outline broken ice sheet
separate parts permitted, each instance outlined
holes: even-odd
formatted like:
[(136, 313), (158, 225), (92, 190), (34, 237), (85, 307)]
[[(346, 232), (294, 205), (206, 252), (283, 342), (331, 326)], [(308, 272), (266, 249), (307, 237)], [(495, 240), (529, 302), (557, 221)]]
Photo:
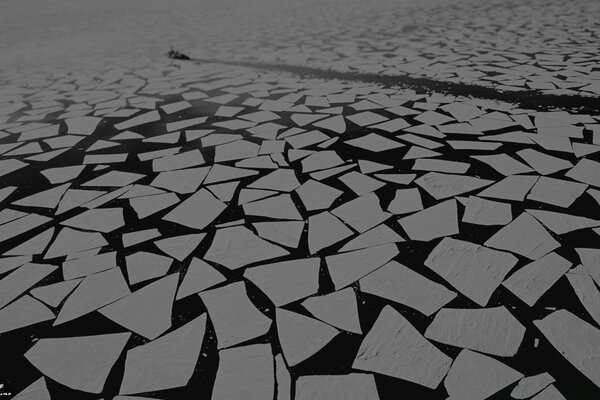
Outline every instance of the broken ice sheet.
[(132, 333), (116, 333), (114, 334), (59, 338), (44, 338), (39, 340), (25, 355), (28, 361), (44, 374), (55, 381), (73, 389), (91, 393), (101, 393), (109, 373), (122, 351)]
[(526, 165), (505, 154), (500, 154), (489, 155), (475, 156), (470, 157), (485, 163), (503, 175), (508, 176), (532, 172), (534, 171)]
[(57, 269), (56, 265), (28, 263), (21, 266), (0, 280), (0, 309), (8, 304), (15, 299), (32, 286), (36, 284)]
[(333, 255), (326, 257), (326, 261), (330, 276), (336, 290), (346, 287), (364, 276), (374, 271), (387, 263), (399, 253), (397, 246), (394, 244), (384, 244), (386, 245), (374, 246), (369, 248)]
[(540, 320), (534, 321), (535, 325), (563, 357), (596, 385), (600, 387), (600, 330), (566, 310), (560, 309)]
[(266, 198), (268, 199), (254, 201), (243, 205), (244, 214), (251, 216), (259, 216), (282, 220), (302, 220), (302, 217), (296, 208), (290, 194), (280, 194), (282, 195)]
[(247, 228), (243, 226), (234, 226), (216, 230), (214, 238), (204, 257), (205, 259), (222, 265), (230, 269), (236, 269), (255, 262), (267, 260), (290, 254), (289, 252), (260, 238)]
[(459, 233), (456, 200), (451, 199), (406, 217), (399, 219), (400, 224), (411, 240), (429, 241), (440, 237), (453, 235)]
[(484, 243), (485, 246), (508, 251), (518, 254), (533, 260), (539, 259), (548, 253), (561, 246), (545, 229), (534, 217), (527, 213), (522, 213), (517, 218), (497, 232)]
[(569, 269), (572, 265), (571, 263), (556, 253), (552, 252), (537, 260), (524, 266), (518, 270), (502, 283), (503, 285), (515, 295), (531, 307), (538, 301), (540, 297), (558, 281)]
[(295, 190), (302, 201), (307, 211), (312, 211), (322, 209), (327, 209), (337, 198), (344, 193), (341, 191), (314, 180), (308, 180)]
[(557, 179), (542, 176), (535, 184), (527, 196), (528, 199), (565, 208), (567, 208), (571, 206), (587, 188), (586, 184), (564, 180)]
[(130, 294), (131, 293), (119, 267), (111, 269), (87, 276), (76, 288), (63, 305), (58, 316), (53, 325), (59, 325), (80, 317), (96, 310), (104, 306)]
[(72, 260), (67, 260), (62, 264), (63, 277), (67, 280), (81, 277), (106, 270), (112, 268), (117, 267), (116, 253), (115, 251), (109, 252), (98, 255), (83, 257)]
[(384, 224), (380, 224), (380, 225), (361, 234), (349, 241), (339, 249), (339, 252), (343, 252), (371, 247), (378, 245), (399, 242), (403, 242), (404, 240), (399, 234)]
[(449, 399), (464, 400), (484, 400), (520, 379), (524, 375), (495, 359), (469, 350), (462, 350), (454, 361), (444, 381), (444, 385), (449, 395)]
[(149, 185), (159, 188), (163, 188), (180, 194), (192, 193), (196, 191), (211, 169), (211, 167), (200, 167), (198, 168), (194, 168), (172, 171), (160, 172)]
[(517, 399), (523, 399), (528, 398), (534, 395), (556, 381), (549, 373), (545, 372), (533, 376), (529, 376), (521, 379), (518, 384), (511, 392), (511, 397)]
[(308, 217), (308, 247), (311, 254), (314, 254), (323, 249), (332, 245), (333, 245), (354, 234), (354, 232), (344, 224), (340, 220), (330, 213), (325, 211)]
[(374, 133), (370, 133), (370, 134), (357, 138), (345, 141), (346, 144), (373, 152), (381, 152), (397, 148), (404, 147), (405, 145), (399, 142), (390, 139), (380, 135)]
[(428, 327), (424, 335), (428, 339), (453, 346), (465, 348), (489, 354), (505, 357), (515, 356), (525, 335), (525, 327), (504, 307), (495, 307), (482, 309), (454, 309), (444, 308), (437, 313), (433, 321)]
[(156, 338), (171, 327), (171, 316), (179, 275), (175, 273), (151, 283), (123, 298), (100, 309), (99, 312), (109, 319), (133, 332), (152, 340)]
[(180, 285), (175, 299), (178, 300), (185, 297), (202, 291), (225, 281), (225, 277), (214, 268), (204, 261), (194, 257), (191, 261), (188, 267), (184, 278)]
[(378, 400), (379, 396), (373, 375), (367, 374), (351, 373), (347, 375), (318, 375), (300, 376), (296, 382), (296, 400), (331, 400), (335, 399), (354, 400)]
[(284, 261), (276, 263), (262, 265), (247, 269), (244, 274), (244, 277), (256, 285), (260, 290), (264, 292), (273, 303), (277, 307), (281, 306), (316, 293), (319, 287), (320, 258), (303, 258), (303, 259)]
[(2, 309), (0, 309), (0, 334), (17, 329), (53, 319), (55, 316), (53, 312), (40, 302), (27, 295), (25, 295)]
[(532, 188), (539, 178), (538, 176), (530, 176), (509, 176), (478, 193), (478, 196), (517, 201), (523, 201), (530, 190)]
[(392, 260), (381, 268), (360, 279), (360, 291), (371, 294), (408, 306), (417, 310), (427, 316), (431, 315), (456, 297), (456, 293), (449, 290), (443, 286), (426, 278), (420, 274), (395, 261)]
[(439, 200), (476, 190), (494, 183), (492, 180), (487, 180), (469, 176), (449, 174), (434, 172), (430, 172), (415, 180), (415, 183), (437, 200)]
[(119, 393), (126, 394), (149, 392), (168, 389), (187, 385), (194, 372), (200, 353), (206, 327), (206, 313), (198, 317), (173, 331), (155, 340), (141, 346), (135, 347), (127, 352), (122, 380)]
[(508, 273), (517, 262), (517, 258), (508, 253), (494, 250), (465, 241), (445, 237), (433, 250), (423, 264), (431, 269), (447, 281), (464, 295), (481, 306), (485, 306), (493, 293)]
[(492, 201), (473, 196), (469, 196), (463, 217), (462, 222), (480, 225), (505, 225), (512, 221), (512, 213), (510, 204)]
[(298, 247), (305, 225), (305, 221), (278, 221), (274, 222), (262, 222), (254, 223), (253, 225), (260, 237), (284, 246), (294, 248)]
[(450, 368), (452, 360), (424, 338), (405, 318), (390, 306), (385, 306), (381, 312), (372, 328), (363, 340), (352, 366), (355, 369), (374, 372), (406, 380), (433, 389), (437, 387)]
[(17, 394), (13, 399), (16, 400), (51, 400), (50, 394), (48, 391), (44, 377), (41, 377), (33, 383)]
[(283, 354), (288, 365), (294, 366), (307, 359), (327, 345), (340, 331), (318, 320), (293, 312), (284, 309), (276, 308), (276, 317), (278, 337), (282, 348)]
[(582, 159), (571, 169), (564, 175), (577, 181), (591, 185), (596, 187), (600, 187), (600, 163), (592, 160), (586, 159)]
[(207, 234), (205, 233), (198, 233), (200, 234), (179, 235), (181, 236), (170, 237), (156, 241), (155, 244), (160, 250), (179, 261), (183, 261), (188, 255), (192, 253)]
[(224, 211), (227, 206), (219, 200), (214, 197), (207, 189), (201, 189), (189, 197), (181, 203), (165, 216), (163, 218), (164, 220), (177, 223), (186, 226), (196, 229), (203, 229), (220, 215)]
[(215, 330), (217, 339), (217, 347), (220, 349), (230, 347), (265, 334), (270, 329), (272, 321), (259, 311), (253, 304), (248, 297), (244, 282), (236, 282), (222, 287), (198, 293), (207, 309), (210, 318)]
[(395, 196), (388, 206), (388, 211), (395, 214), (404, 214), (413, 212), (423, 210), (423, 207), (420, 194), (418, 188), (412, 188), (408, 189), (396, 189)]
[(549, 175), (562, 170), (570, 168), (573, 166), (569, 161), (542, 153), (532, 149), (525, 149), (517, 152), (517, 154), (531, 166), (541, 175)]
[(275, 375), (273, 358), (270, 344), (254, 344), (252, 345), (223, 350), (219, 351), (219, 364), (212, 393), (212, 400), (259, 400), (272, 399), (275, 392)]
[(63, 225), (69, 226), (73, 228), (78, 228), (83, 230), (100, 231), (98, 232), (108, 233), (125, 225), (122, 208), (101, 208), (97, 209), (92, 209), (84, 212), (61, 223)]
[(339, 218), (356, 230), (360, 233), (362, 233), (388, 219), (391, 215), (381, 209), (378, 196), (373, 193), (369, 193), (348, 202), (342, 204), (331, 211), (331, 213)]
[(362, 333), (359, 318), (356, 294), (351, 287), (325, 295), (310, 297), (302, 302), (302, 306), (314, 316), (322, 321), (340, 329), (359, 334)]

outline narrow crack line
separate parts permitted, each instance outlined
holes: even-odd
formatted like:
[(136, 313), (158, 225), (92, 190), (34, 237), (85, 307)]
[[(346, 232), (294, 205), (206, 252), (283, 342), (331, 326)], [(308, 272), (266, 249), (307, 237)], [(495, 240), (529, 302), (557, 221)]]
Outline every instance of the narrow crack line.
[(190, 61), (196, 63), (207, 63), (247, 67), (272, 71), (280, 71), (287, 72), (304, 77), (309, 77), (380, 84), (387, 86), (399, 86), (421, 92), (434, 92), (451, 95), (493, 100), (516, 104), (523, 108), (537, 110), (559, 109), (579, 113), (596, 115), (600, 113), (600, 101), (595, 97), (544, 94), (537, 90), (507, 91), (500, 91), (491, 87), (487, 87), (463, 83), (447, 82), (426, 78), (419, 78), (406, 75), (381, 75), (374, 73), (352, 72), (345, 72), (330, 70), (325, 70), (313, 67), (259, 62), (213, 59), (191, 58)]

